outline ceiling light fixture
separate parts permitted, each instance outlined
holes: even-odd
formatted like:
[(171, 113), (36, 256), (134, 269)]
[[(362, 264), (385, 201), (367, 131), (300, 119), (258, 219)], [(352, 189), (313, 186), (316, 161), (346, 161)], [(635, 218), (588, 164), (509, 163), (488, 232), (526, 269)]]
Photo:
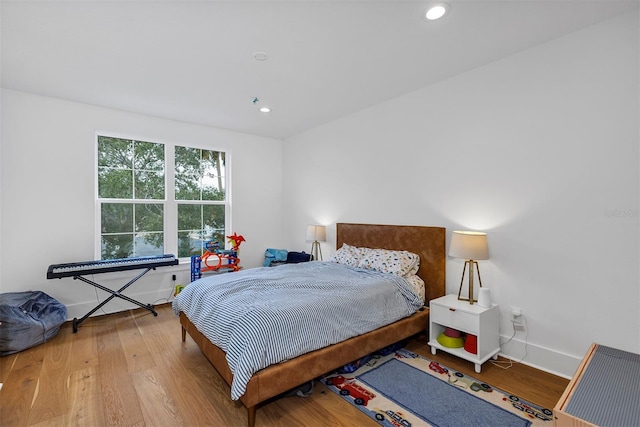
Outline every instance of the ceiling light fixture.
[(253, 55), (254, 59), (258, 61), (265, 61), (268, 59), (268, 55), (264, 52), (254, 52)]
[(268, 113), (272, 110), (269, 107), (265, 106), (261, 107), (260, 107), (259, 111), (263, 113)]
[(431, 21), (439, 19), (446, 15), (448, 13), (450, 6), (446, 3), (439, 3), (429, 6), (424, 16), (426, 20)]

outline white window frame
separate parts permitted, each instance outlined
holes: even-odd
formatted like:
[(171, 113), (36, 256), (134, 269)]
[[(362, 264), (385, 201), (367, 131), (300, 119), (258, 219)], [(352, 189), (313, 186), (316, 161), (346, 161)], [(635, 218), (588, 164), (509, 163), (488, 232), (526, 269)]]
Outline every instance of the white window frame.
[[(155, 203), (164, 205), (164, 223), (163, 227), (164, 235), (164, 253), (178, 255), (178, 204), (185, 203), (220, 205), (225, 205), (225, 234), (231, 231), (231, 202), (232, 198), (231, 181), (231, 150), (184, 142), (174, 142), (152, 137), (118, 133), (107, 131), (96, 131), (94, 139), (94, 194), (95, 208), (94, 217), (95, 221), (94, 242), (94, 259), (100, 260), (102, 255), (101, 240), (101, 201), (98, 191), (98, 136), (105, 136), (130, 140), (151, 142), (164, 145), (165, 153), (165, 199), (113, 199), (128, 203)], [(211, 151), (225, 152), (225, 201), (175, 200), (175, 150), (176, 146), (186, 147)], [(180, 258), (181, 263), (190, 261), (189, 257)], [(225, 241), (225, 247), (229, 247), (229, 243)]]

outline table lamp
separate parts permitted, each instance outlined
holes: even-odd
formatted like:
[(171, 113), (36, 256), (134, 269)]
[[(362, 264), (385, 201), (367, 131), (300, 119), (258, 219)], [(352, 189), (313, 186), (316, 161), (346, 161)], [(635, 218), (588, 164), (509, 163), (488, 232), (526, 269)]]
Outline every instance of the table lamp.
[[(473, 267), (475, 266), (480, 287), (482, 286), (477, 260), (485, 260), (489, 259), (487, 239), (486, 233), (469, 231), (453, 231), (449, 252), (449, 256), (464, 259), (465, 263), (462, 275), (458, 296), (459, 300), (469, 301), (470, 305), (478, 301), (474, 299), (473, 276)], [(469, 265), (468, 298), (461, 297), (465, 271)]]
[(320, 225), (308, 225), (307, 232), (306, 241), (312, 241), (311, 254), (314, 260), (322, 260), (322, 253), (319, 241), (320, 242), (326, 241), (326, 226)]

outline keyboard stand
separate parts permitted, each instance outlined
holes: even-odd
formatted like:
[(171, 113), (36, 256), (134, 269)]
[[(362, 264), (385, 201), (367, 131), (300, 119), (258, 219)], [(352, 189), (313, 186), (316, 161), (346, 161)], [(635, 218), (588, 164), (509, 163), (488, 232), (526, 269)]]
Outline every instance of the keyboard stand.
[(147, 267), (145, 270), (116, 291), (113, 290), (101, 285), (82, 276), (73, 276), (74, 280), (80, 280), (112, 295), (95, 307), (80, 319), (74, 318), (73, 321), (73, 333), (77, 333), (79, 325), (90, 316), (114, 298), (120, 298), (146, 309), (153, 313), (154, 317), (158, 315), (154, 308), (151, 304), (144, 304), (120, 293), (123, 291), (151, 270), (155, 270), (155, 267)]

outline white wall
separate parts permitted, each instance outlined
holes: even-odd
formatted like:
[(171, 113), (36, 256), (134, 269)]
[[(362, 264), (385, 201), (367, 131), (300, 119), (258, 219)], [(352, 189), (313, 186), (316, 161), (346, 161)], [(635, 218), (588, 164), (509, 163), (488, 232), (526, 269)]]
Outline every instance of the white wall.
[[(305, 245), (303, 229), (307, 223), (329, 224), (328, 241), (324, 246), (325, 258), (334, 250), (336, 222), (355, 222), (446, 226), (449, 235), (455, 228), (487, 231), (492, 259), (480, 263), (482, 278), (502, 310), (501, 331), (504, 342), (513, 333), (509, 318), (511, 306), (523, 308), (529, 335), (519, 332), (511, 343), (502, 347), (505, 354), (524, 362), (569, 377), (590, 344), (596, 342), (631, 351), (640, 352), (639, 201), (639, 55), (638, 12), (616, 18), (330, 123), (285, 141), (285, 215), (290, 247)], [(447, 264), (447, 292), (457, 292), (463, 263), (450, 259)]]
[[(232, 230), (247, 238), (240, 248), (241, 264), (250, 267), (262, 265), (265, 247), (282, 244), (282, 141), (156, 118), (7, 90), (2, 90), (1, 237), (2, 256), (0, 289), (4, 292), (31, 290), (43, 290), (67, 305), (69, 318), (82, 316), (107, 294), (72, 279), (46, 280), (47, 267), (51, 264), (94, 259), (95, 219), (95, 132), (99, 130), (160, 142), (170, 142), (226, 150), (231, 153), (232, 179)], [(173, 268), (159, 268), (134, 284), (125, 294), (148, 303), (168, 298), (174, 285), (171, 274), (178, 273), (177, 284), (189, 282), (189, 265)], [(133, 277), (128, 272), (108, 275), (95, 275), (95, 281), (115, 289)], [(132, 305), (117, 298), (104, 307), (105, 312), (119, 311)]]

